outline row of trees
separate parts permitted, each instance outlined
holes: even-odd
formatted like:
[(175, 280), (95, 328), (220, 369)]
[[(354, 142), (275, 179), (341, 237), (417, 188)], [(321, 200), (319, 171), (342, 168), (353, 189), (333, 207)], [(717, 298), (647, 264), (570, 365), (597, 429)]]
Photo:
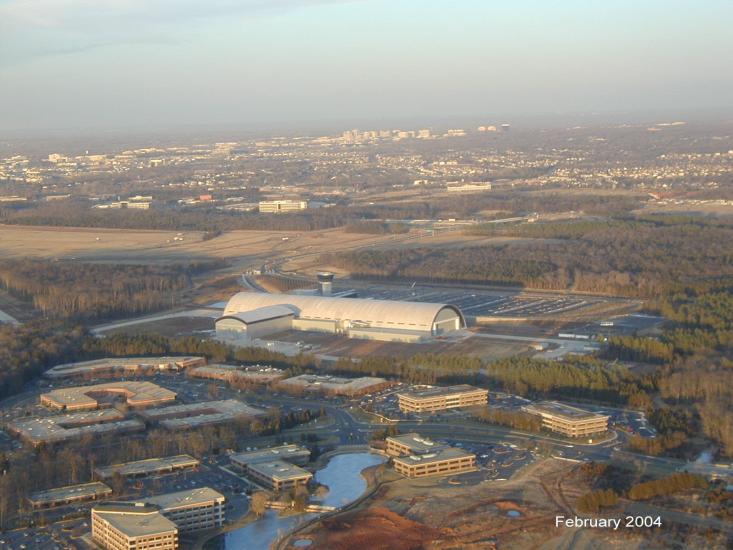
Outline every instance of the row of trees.
[(702, 476), (685, 472), (681, 472), (672, 474), (661, 479), (644, 482), (633, 485), (628, 492), (628, 497), (632, 500), (646, 500), (661, 496), (665, 496), (693, 489), (707, 489), (709, 485), (706, 479)]
[(535, 415), (531, 415), (522, 411), (517, 411), (492, 408), (482, 408), (474, 413), (474, 418), (481, 422), (509, 427), (527, 432), (538, 433), (542, 430), (542, 422), (541, 418)]

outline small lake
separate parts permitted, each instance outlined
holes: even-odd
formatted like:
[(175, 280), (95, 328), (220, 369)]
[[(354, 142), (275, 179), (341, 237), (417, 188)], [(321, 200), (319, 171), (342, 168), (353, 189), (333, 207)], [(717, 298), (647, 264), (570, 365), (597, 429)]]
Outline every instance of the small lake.
[[(321, 484), (328, 486), (329, 492), (321, 499), (313, 498), (312, 502), (335, 507), (341, 507), (354, 501), (366, 491), (367, 483), (360, 473), (366, 468), (383, 463), (385, 458), (379, 455), (368, 453), (351, 453), (333, 456), (325, 467), (315, 473), (315, 480)], [(274, 541), (290, 532), (299, 525), (317, 516), (313, 513), (284, 517), (280, 517), (277, 511), (269, 510), (261, 518), (241, 528), (217, 537), (205, 547), (226, 550), (267, 550)]]

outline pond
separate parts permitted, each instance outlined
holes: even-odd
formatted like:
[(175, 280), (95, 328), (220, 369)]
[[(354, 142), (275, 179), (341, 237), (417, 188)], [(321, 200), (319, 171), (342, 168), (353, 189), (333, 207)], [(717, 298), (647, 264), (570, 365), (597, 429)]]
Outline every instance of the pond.
[[(384, 462), (385, 458), (379, 455), (368, 453), (351, 453), (333, 456), (325, 467), (315, 473), (315, 481), (330, 488), (328, 492), (323, 498), (313, 498), (312, 502), (330, 506), (341, 507), (352, 502), (365, 492), (367, 485), (366, 481), (360, 474), (364, 469)], [(280, 517), (277, 511), (268, 510), (263, 517), (241, 528), (219, 536), (206, 547), (227, 550), (239, 550), (245, 548), (249, 550), (267, 550), (274, 541), (290, 532), (296, 527), (318, 515), (314, 513), (284, 517)]]

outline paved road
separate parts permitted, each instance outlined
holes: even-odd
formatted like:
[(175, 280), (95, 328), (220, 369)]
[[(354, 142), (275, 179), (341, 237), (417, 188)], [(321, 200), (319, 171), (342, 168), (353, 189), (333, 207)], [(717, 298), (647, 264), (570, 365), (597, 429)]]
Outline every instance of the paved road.
[(100, 334), (112, 330), (144, 323), (157, 321), (174, 318), (185, 317), (207, 317), (215, 319), (221, 316), (223, 310), (215, 308), (199, 308), (193, 309), (140, 317), (136, 318), (97, 326), (91, 329), (93, 334)]
[(4, 323), (6, 324), (19, 325), (22, 323), (12, 316), (1, 310), (0, 311), (0, 324)]

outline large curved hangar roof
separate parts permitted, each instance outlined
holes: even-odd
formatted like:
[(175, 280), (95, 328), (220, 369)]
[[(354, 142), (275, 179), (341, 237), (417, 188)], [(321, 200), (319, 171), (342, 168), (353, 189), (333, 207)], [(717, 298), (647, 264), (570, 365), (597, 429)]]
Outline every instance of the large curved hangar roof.
[(300, 319), (307, 319), (360, 322), (371, 327), (382, 328), (421, 330), (431, 330), (435, 321), (444, 319), (448, 316), (457, 316), (460, 320), (460, 327), (466, 327), (465, 319), (458, 307), (447, 304), (364, 299), (265, 293), (255, 292), (239, 292), (230, 299), (224, 311), (224, 316), (234, 315), (238, 313), (270, 306), (284, 306), (290, 308)]

